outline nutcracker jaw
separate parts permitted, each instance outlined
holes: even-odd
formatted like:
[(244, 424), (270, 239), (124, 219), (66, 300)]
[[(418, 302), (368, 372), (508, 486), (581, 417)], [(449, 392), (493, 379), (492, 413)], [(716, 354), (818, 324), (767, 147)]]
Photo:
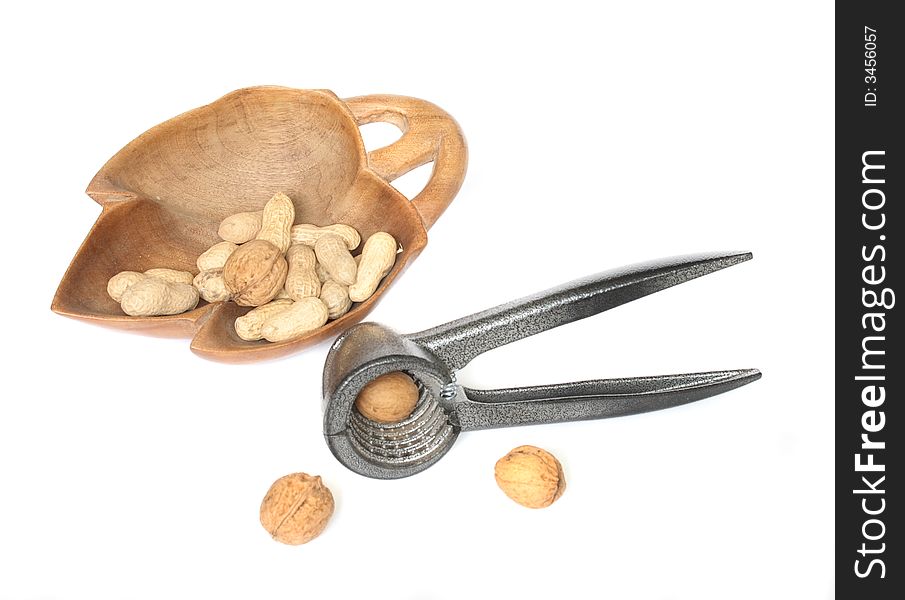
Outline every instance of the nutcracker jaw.
[[(425, 469), (444, 456), (461, 430), (466, 430), (624, 416), (681, 405), (734, 389), (761, 377), (757, 369), (731, 370), (679, 375), (611, 379), (498, 390), (474, 390), (457, 385), (454, 372), (485, 351), (597, 313), (750, 259), (751, 253), (729, 253), (676, 257), (603, 272), (415, 334), (401, 335), (377, 323), (363, 323), (349, 329), (334, 342), (326, 360), (323, 383), (324, 433), (329, 447), (338, 460), (352, 470), (368, 477), (387, 479), (409, 476)], [(375, 378), (395, 370), (410, 374), (419, 387), (419, 402), (413, 414), (399, 423), (377, 423), (362, 416), (353, 406), (360, 389)]]

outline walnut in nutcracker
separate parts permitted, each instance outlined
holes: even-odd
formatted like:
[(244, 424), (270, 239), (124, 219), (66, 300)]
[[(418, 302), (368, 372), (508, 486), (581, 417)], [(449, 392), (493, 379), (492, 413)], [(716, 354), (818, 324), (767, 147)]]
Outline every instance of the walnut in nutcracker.
[(401, 421), (410, 415), (415, 408), (419, 398), (419, 391), (417, 386), (409, 375), (403, 372), (396, 371), (380, 376), (365, 385), (356, 398), (354, 406), (363, 416), (373, 421), (381, 423), (395, 423)]

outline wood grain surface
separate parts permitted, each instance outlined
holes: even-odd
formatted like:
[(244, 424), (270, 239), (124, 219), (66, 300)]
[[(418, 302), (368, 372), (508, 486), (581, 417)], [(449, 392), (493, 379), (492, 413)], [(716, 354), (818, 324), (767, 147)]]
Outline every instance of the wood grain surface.
[[(377, 95), (340, 100), (330, 91), (258, 86), (235, 91), (210, 104), (179, 115), (145, 132), (112, 157), (92, 180), (86, 191), (104, 210), (75, 255), (58, 288), (51, 307), (56, 313), (107, 326), (161, 336), (192, 337), (191, 350), (207, 358), (230, 362), (245, 362), (285, 355), (334, 336), (363, 318), (427, 242), (426, 231), (452, 202), (464, 178), (468, 154), (462, 131), (452, 117), (430, 102), (401, 96)], [(196, 272), (195, 259), (216, 241), (219, 221), (236, 212), (259, 210), (276, 191), (289, 195), (295, 206), (297, 223), (329, 224), (343, 223), (356, 227), (363, 239), (380, 230), (392, 234), (402, 247), (395, 265), (372, 297), (320, 329), (296, 339), (279, 343), (244, 341), (235, 334), (234, 319), (249, 310), (231, 303), (201, 303), (196, 309), (179, 315), (159, 317), (128, 317), (106, 293), (106, 281), (119, 271), (165, 267)], [(358, 126), (378, 121), (393, 123), (404, 132), (401, 138), (387, 147), (366, 153)], [(426, 187), (410, 201), (388, 183), (416, 167), (434, 161), (434, 169)]]

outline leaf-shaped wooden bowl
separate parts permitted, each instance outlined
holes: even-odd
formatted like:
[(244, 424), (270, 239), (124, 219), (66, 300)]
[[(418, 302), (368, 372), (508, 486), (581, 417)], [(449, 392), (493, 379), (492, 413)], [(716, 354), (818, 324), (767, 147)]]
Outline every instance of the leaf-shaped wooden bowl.
[[(338, 334), (364, 317), (427, 242), (426, 231), (452, 201), (464, 177), (467, 160), (466, 145), (459, 126), (450, 115), (429, 102), (401, 96), (377, 95), (340, 100), (333, 92), (275, 87), (257, 87), (237, 90), (208, 105), (187, 112), (146, 131), (111, 158), (90, 183), (86, 193), (103, 207), (102, 213), (77, 252), (59, 286), (51, 307), (54, 312), (104, 325), (162, 336), (192, 337), (191, 349), (204, 357), (231, 362), (243, 362), (284, 355)], [(285, 192), (295, 203), (297, 223), (329, 224), (346, 223), (358, 229), (363, 239), (378, 231), (388, 231), (403, 248), (393, 268), (370, 299), (354, 306), (346, 315), (303, 337), (280, 343), (242, 341), (235, 333), (234, 320), (249, 310), (231, 302), (208, 304), (202, 301), (195, 310), (174, 316), (130, 317), (106, 294), (106, 281), (119, 271), (164, 267), (197, 272), (196, 257), (217, 241), (220, 220), (237, 212), (259, 210), (275, 192)], [(393, 145), (367, 153), (358, 126), (377, 121), (391, 122), (404, 132)], [(433, 160), (433, 174), (423, 190), (410, 201), (388, 183), (407, 172)]]

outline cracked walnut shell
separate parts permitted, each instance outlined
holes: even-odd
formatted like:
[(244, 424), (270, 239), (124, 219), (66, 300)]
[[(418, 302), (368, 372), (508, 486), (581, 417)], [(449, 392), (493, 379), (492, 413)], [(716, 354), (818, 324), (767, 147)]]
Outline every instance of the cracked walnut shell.
[(521, 505), (531, 508), (543, 508), (549, 506), (563, 494), (566, 486), (564, 474), (560, 463), (553, 455), (542, 449), (528, 445), (515, 448), (497, 462), (495, 466), (495, 477), (498, 485), (509, 498)]
[(307, 543), (322, 533), (334, 510), (334, 500), (331, 492), (323, 483), (319, 476), (311, 476), (304, 473), (294, 473), (285, 476), (274, 482), (268, 491), (260, 507), (260, 521), (262, 525), (274, 539), (285, 544), (298, 545)]

